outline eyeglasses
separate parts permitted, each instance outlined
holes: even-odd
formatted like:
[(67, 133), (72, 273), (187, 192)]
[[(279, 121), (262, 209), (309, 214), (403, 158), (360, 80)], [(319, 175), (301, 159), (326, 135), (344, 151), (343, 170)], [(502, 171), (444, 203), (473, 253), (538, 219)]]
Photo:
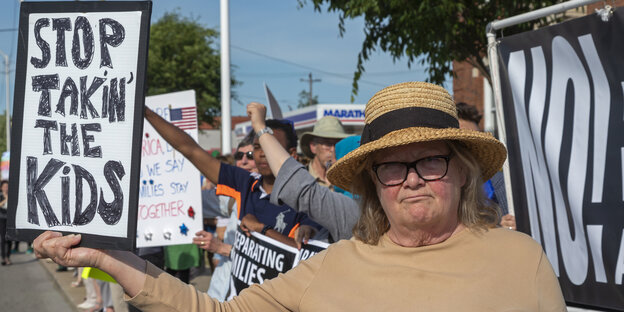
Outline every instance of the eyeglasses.
[(441, 179), (447, 174), (448, 169), (448, 165), (451, 155), (437, 155), (420, 159), (413, 162), (387, 162), (373, 165), (372, 168), (376, 175), (380, 183), (386, 186), (395, 186), (401, 184), (406, 181), (408, 173), (410, 168), (414, 168), (418, 176), (425, 181), (433, 181)]
[(242, 152), (239, 151), (234, 154), (234, 159), (237, 160), (242, 160), (243, 158), (243, 156), (245, 156), (249, 159), (247, 160), (253, 160), (253, 151), (243, 152)]

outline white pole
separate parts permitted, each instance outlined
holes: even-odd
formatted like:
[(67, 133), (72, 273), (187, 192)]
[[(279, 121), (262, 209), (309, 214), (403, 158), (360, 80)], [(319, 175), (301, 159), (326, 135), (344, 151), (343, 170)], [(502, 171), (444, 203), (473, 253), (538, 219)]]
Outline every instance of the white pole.
[(496, 129), (494, 124), (495, 118), (494, 113), (495, 111), (493, 105), (493, 98), (492, 89), (488, 80), (484, 78), (483, 81), (483, 94), (484, 100), (483, 104), (484, 118), (484, 131), (494, 134)]
[[(500, 78), (498, 64), (498, 56), (496, 38), (495, 32), (487, 32), (488, 46), (488, 57), (490, 64), (490, 71), (495, 104), (496, 120), (498, 131), (498, 139), (507, 147), (506, 136), (505, 122), (503, 117), (502, 104), (502, 94), (500, 86)], [(513, 191), (511, 187), (511, 179), (508, 159), (506, 159), (503, 165), (503, 170), (506, 193), (508, 206), (508, 210), (511, 215), (515, 215), (513, 196)]]
[(230, 51), (229, 28), (229, 0), (220, 0), (220, 19), (221, 59), (221, 133), (222, 137), (221, 144), (221, 151), (223, 155), (231, 153), (231, 106), (230, 73)]

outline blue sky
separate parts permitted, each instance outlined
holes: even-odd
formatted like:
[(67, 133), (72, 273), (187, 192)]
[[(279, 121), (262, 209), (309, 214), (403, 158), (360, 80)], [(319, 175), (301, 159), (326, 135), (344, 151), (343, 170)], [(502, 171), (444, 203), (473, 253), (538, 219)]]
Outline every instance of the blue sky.
[[(313, 94), (318, 95), (319, 103), (350, 103), (352, 77), (363, 38), (363, 19), (347, 20), (345, 37), (339, 37), (337, 13), (315, 12), (310, 3), (299, 9), (297, 0), (232, 0), (230, 4), (230, 27), (231, 61), (233, 68), (233, 76), (244, 84), (233, 89), (242, 104), (232, 101), (232, 115), (244, 115), (244, 104), (253, 101), (265, 102), (263, 83), (267, 83), (285, 112), (297, 107), (300, 91), (308, 89), (308, 83), (299, 81), (311, 72), (314, 78), (322, 81), (313, 84)], [(367, 72), (362, 76), (359, 93), (354, 103), (364, 104), (375, 92), (387, 85), (405, 81), (423, 80), (427, 77), (424, 68), (417, 63), (408, 68), (406, 60), (394, 62), (387, 53), (374, 53), (365, 66)], [(166, 13), (176, 10), (182, 15), (197, 18), (204, 26), (219, 29), (219, 0), (154, 0), (153, 5), (152, 24)], [(0, 49), (11, 56), (10, 96), (12, 102), (17, 36), (17, 31), (3, 31), (17, 28), (19, 15), (19, 0), (3, 0), (3, 8), (0, 12), (0, 42)], [(4, 111), (5, 81), (4, 75), (0, 75), (0, 111)], [(451, 89), (450, 78), (444, 87)], [(4, 66), (0, 64), (0, 73), (4, 73)]]

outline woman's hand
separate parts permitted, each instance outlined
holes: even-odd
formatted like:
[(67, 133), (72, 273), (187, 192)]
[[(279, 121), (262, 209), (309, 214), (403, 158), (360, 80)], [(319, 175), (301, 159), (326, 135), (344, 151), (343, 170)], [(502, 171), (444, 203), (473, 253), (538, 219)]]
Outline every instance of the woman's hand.
[(504, 216), (503, 216), (501, 220), (501, 226), (507, 228), (511, 230), (516, 230), (516, 223), (515, 216), (511, 215), (512, 214), (508, 214)]
[(40, 259), (49, 258), (58, 264), (69, 267), (99, 267), (100, 258), (104, 255), (103, 251), (95, 249), (83, 247), (72, 247), (79, 243), (81, 239), (81, 234), (73, 234), (65, 236), (58, 232), (46, 231), (40, 235), (34, 240), (33, 244), (36, 257)]
[(253, 129), (257, 132), (265, 128), (266, 126), (265, 122), (266, 114), (266, 107), (262, 104), (256, 102), (252, 102), (247, 105), (247, 115), (250, 117)]

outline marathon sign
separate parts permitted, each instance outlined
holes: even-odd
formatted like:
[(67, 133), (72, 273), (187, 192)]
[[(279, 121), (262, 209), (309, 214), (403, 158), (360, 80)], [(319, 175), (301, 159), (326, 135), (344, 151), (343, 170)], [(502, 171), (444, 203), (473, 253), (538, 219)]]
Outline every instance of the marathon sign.
[(277, 277), (280, 273), (284, 273), (296, 266), (299, 262), (307, 259), (327, 248), (328, 244), (318, 241), (311, 240), (306, 244), (302, 246), (301, 250), (284, 244), (261, 234), (252, 231), (249, 237), (239, 227), (236, 233), (235, 241), (230, 256), (232, 260), (232, 268), (228, 300), (237, 295), (244, 289), (254, 284), (261, 284), (265, 281)]
[(133, 248), (136, 228), (136, 214), (145, 86), (145, 75), (151, 2), (23, 2), (21, 5), (15, 91), (11, 156), (11, 177), (9, 207), (9, 235), (17, 240), (30, 241), (42, 231), (49, 230), (84, 234), (80, 245), (91, 247), (128, 250)]
[(621, 134), (624, 124), (624, 58), (620, 55), (624, 48), (624, 10), (616, 10), (608, 22), (593, 14), (557, 25), (501, 39), (499, 49), (499, 60), (504, 111), (515, 211), (518, 228), (529, 234), (542, 245), (558, 277), (566, 302), (618, 310), (624, 309), (624, 188), (624, 138)]
[(324, 109), (323, 112), (323, 117), (326, 116), (332, 116), (336, 117), (340, 119), (345, 119), (364, 120), (365, 115), (363, 109)]

